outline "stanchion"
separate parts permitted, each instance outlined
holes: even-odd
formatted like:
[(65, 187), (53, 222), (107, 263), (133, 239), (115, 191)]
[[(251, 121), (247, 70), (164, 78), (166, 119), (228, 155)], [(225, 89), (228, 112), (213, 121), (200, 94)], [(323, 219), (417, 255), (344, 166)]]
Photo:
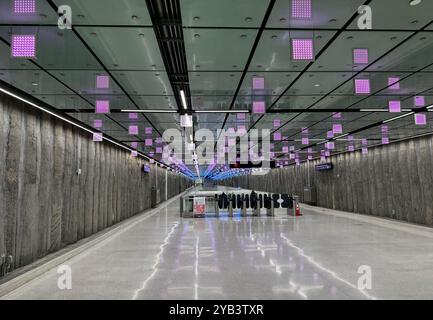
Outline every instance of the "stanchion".
[(274, 204), (272, 196), (272, 194), (268, 194), (268, 198), (271, 204), (270, 208), (267, 208), (267, 216), (272, 216), (276, 215), (274, 213)]
[(232, 197), (235, 195), (231, 194), (233, 195), (229, 195), (229, 199), (228, 212), (229, 217), (233, 217), (233, 206)]

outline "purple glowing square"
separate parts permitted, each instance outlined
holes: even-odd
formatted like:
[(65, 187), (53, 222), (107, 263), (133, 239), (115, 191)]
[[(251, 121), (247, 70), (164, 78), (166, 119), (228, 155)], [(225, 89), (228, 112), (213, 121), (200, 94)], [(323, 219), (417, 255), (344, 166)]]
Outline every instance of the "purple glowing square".
[(246, 118), (246, 113), (237, 113), (237, 120), (245, 120)]
[(133, 148), (137, 148), (138, 147), (138, 143), (136, 142), (131, 142), (131, 147)]
[(138, 119), (138, 113), (129, 113), (128, 116), (129, 119), (134, 119), (134, 120)]
[(325, 152), (325, 156), (328, 157), (330, 157), (330, 153), (331, 154), (329, 150), (326, 150)]
[(254, 101), (253, 104), (253, 113), (256, 114), (264, 114), (266, 112), (265, 103), (264, 101)]
[(161, 144), (162, 143), (162, 139), (163, 138), (159, 137), (155, 139), (156, 144)]
[(326, 148), (330, 150), (334, 149), (335, 147), (335, 143), (333, 142), (329, 142), (326, 144)]
[(368, 145), (368, 140), (364, 138), (364, 139), (361, 140), (362, 145)]
[(396, 77), (389, 77), (388, 80), (388, 86), (390, 90), (399, 90), (400, 88), (400, 78)]
[(275, 132), (273, 138), (274, 141), (281, 141), (282, 137), (280, 132)]
[(246, 129), (245, 125), (238, 125), (237, 128), (237, 130), (242, 132), (246, 131)]
[(262, 77), (254, 77), (253, 80), (253, 90), (264, 90), (265, 88), (265, 79)]
[(36, 39), (35, 35), (12, 35), (12, 43), (11, 47), (12, 53), (12, 57), (16, 57), (17, 58), (21, 57), (26, 58), (35, 58), (36, 56)]
[(138, 152), (136, 150), (132, 150), (134, 151), (131, 151), (131, 156), (133, 157), (137, 157), (138, 156)]
[(343, 130), (342, 124), (333, 124), (333, 130), (332, 130), (334, 134), (340, 134), (344, 131)]
[(310, 60), (308, 61), (314, 60), (314, 46), (313, 39), (291, 39), (292, 51), (292, 59), (295, 60)]
[(129, 135), (138, 135), (139, 130), (137, 125), (132, 125), (130, 126), (129, 127), (129, 131), (128, 129)]
[(98, 75), (96, 78), (96, 88), (99, 89), (108, 89), (109, 87), (109, 76), (105, 75)]
[(415, 96), (414, 99), (414, 103), (416, 107), (424, 107), (425, 105), (425, 97), (423, 96)]
[(397, 113), (401, 112), (401, 102), (399, 101), (389, 101), (389, 112), (393, 113)]
[(292, 15), (291, 13), (292, 18), (297, 19), (308, 19), (312, 18), (312, 5), (311, 0), (292, 0), (292, 7), (291, 5), (292, 11)]
[(281, 120), (279, 119), (274, 119), (273, 122), (274, 127), (277, 128), (281, 127)]
[(103, 121), (101, 120), (94, 120), (93, 127), (96, 128), (102, 128), (103, 124)]
[(102, 142), (103, 140), (103, 133), (99, 133), (95, 132), (94, 134), (93, 132), (93, 141), (96, 142)]
[(368, 64), (369, 62), (369, 50), (366, 48), (359, 48), (353, 50), (353, 60), (354, 64)]
[(305, 137), (303, 137), (302, 140), (302, 145), (308, 145), (309, 143), (309, 138)]
[(388, 126), (386, 125), (382, 125), (381, 128), (381, 132), (383, 133), (387, 133), (388, 131)]
[(342, 113), (340, 112), (336, 112), (334, 113), (333, 114), (333, 119), (341, 119), (342, 117)]
[(333, 138), (334, 136), (334, 132), (333, 131), (329, 131), (328, 130), (327, 135), (328, 140), (329, 138)]
[(312, 148), (308, 148), (307, 151), (309, 154), (313, 153), (313, 149)]
[(145, 130), (145, 134), (152, 134), (152, 127), (146, 127)]
[(153, 146), (153, 139), (145, 139), (145, 146)]
[(14, 0), (14, 13), (21, 13), (28, 14), (32, 14), (36, 12), (36, 9), (35, 0)]
[(156, 153), (158, 154), (162, 154), (163, 150), (162, 151), (162, 147), (156, 147)]
[(289, 157), (291, 160), (295, 159), (295, 154), (290, 153), (292, 154), (289, 155)]
[(289, 150), (292, 151), (296, 150), (295, 149), (295, 147), (294, 146), (290, 146)]
[(418, 125), (426, 125), (427, 123), (427, 119), (426, 114), (422, 113), (418, 113), (416, 114), (415, 115), (415, 124)]
[(349, 145), (347, 149), (348, 149), (349, 152), (353, 152), (354, 150), (354, 146), (353, 145)]
[(301, 134), (308, 134), (309, 133), (309, 129), (305, 127), (301, 129)]
[(289, 149), (288, 146), (283, 146), (282, 148), (282, 152), (285, 153), (289, 153)]
[(110, 105), (109, 101), (103, 100), (97, 100), (96, 103), (96, 113), (99, 114), (103, 114), (110, 113)]
[(371, 93), (370, 84), (370, 80), (368, 79), (355, 79), (355, 93), (358, 94), (369, 94)]
[(308, 160), (313, 160), (313, 156), (312, 155), (308, 155)]
[(367, 153), (368, 155), (368, 148), (364, 147), (362, 149), (362, 154), (366, 155)]
[(389, 144), (389, 138), (387, 137), (382, 137), (382, 144)]
[(355, 138), (351, 135), (350, 135), (347, 137), (348, 141), (353, 141), (354, 139)]

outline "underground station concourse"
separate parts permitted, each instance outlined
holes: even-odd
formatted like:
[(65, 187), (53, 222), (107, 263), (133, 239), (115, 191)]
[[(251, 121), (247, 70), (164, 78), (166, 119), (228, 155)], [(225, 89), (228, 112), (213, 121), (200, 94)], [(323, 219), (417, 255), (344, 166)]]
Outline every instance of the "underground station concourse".
[(0, 0), (0, 300), (249, 300), (255, 313), (260, 313), (260, 300), (433, 300), (433, 90), (433, 0)]

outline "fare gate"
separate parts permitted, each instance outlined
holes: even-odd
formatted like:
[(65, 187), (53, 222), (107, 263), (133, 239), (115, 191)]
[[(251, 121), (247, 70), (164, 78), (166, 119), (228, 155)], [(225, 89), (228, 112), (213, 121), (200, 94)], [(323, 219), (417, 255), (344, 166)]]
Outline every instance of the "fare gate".
[(286, 209), (289, 216), (301, 216), (299, 202), (299, 197), (295, 195), (291, 196), (287, 194), (259, 194), (253, 191), (250, 193), (229, 193), (211, 194), (197, 194), (181, 197), (180, 202), (180, 207), (181, 217), (188, 218), (196, 218), (214, 214), (218, 218), (223, 210), (229, 217), (233, 217), (235, 211), (240, 212), (240, 217), (246, 217), (249, 210), (252, 216), (260, 217), (262, 209), (266, 210), (266, 216), (271, 217), (275, 216), (275, 209)]

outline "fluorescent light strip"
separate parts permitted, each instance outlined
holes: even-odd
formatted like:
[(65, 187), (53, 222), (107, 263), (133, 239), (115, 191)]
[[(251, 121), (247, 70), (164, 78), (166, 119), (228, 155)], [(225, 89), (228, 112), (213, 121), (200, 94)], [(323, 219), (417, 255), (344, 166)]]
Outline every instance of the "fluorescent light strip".
[(407, 113), (393, 118), (386, 120), (385, 120), (382, 122), (383, 124), (391, 122), (399, 119), (404, 118), (411, 115), (415, 114), (415, 112), (409, 112), (411, 113)]
[(185, 92), (182, 90), (180, 90), (180, 93), (183, 106), (186, 111), (187, 108), (187, 103), (185, 95)]
[(195, 110), (194, 113), (249, 113), (249, 111), (245, 110)]
[[(89, 129), (85, 127), (80, 125), (75, 122), (63, 117), (60, 115), (40, 106), (32, 102), (13, 93), (7, 90), (0, 87), (0, 91), (4, 93), (25, 103), (30, 105), (51, 115), (68, 123), (75, 126), (92, 134), (99, 133), (97, 132)], [(137, 154), (141, 155), (143, 157), (148, 160), (154, 160), (155, 162), (160, 164), (160, 165), (165, 167), (165, 165), (154, 159), (152, 159), (148, 157), (144, 154), (134, 149), (130, 148), (104, 136), (103, 135), (103, 140), (105, 140), (114, 144), (122, 148), (132, 152), (133, 151), (137, 151)]]
[(150, 109), (148, 110), (121, 110), (122, 113), (178, 113), (178, 111), (174, 110), (162, 110)]

